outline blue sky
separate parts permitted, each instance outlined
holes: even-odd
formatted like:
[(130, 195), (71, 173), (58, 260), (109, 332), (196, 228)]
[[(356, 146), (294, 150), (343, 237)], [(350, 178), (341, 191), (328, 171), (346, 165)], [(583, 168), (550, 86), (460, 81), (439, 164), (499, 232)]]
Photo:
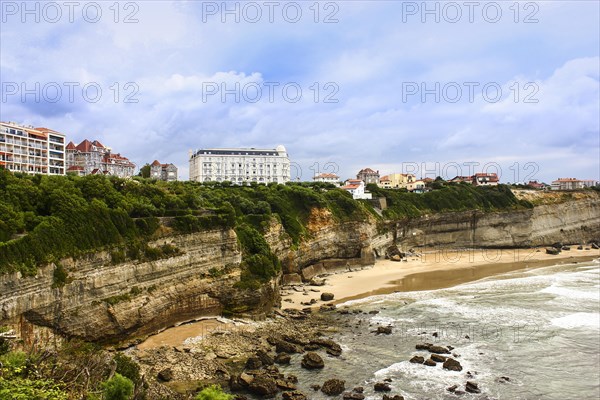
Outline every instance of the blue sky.
[[(531, 178), (550, 181), (558, 177), (599, 178), (600, 140), (600, 3), (596, 1), (475, 2), (471, 9), (462, 2), (426, 2), (427, 14), (421, 1), (253, 2), (149, 1), (127, 2), (76, 2), (72, 20), (66, 2), (28, 3), (28, 14), (21, 2), (1, 1), (0, 66), (2, 89), (0, 119), (47, 127), (64, 132), (71, 140), (97, 139), (141, 165), (156, 159), (178, 165), (182, 178), (187, 179), (188, 150), (205, 147), (270, 147), (284, 143), (294, 164), (294, 174), (307, 181), (317, 168), (348, 178), (367, 165), (384, 173), (416, 171), (417, 175), (450, 177), (471, 172), (469, 165), (479, 163), (475, 170), (501, 171), (504, 183)], [(103, 94), (93, 103), (98, 87)], [(69, 85), (75, 89), (70, 100)], [(222, 88), (230, 91), (223, 99)]]

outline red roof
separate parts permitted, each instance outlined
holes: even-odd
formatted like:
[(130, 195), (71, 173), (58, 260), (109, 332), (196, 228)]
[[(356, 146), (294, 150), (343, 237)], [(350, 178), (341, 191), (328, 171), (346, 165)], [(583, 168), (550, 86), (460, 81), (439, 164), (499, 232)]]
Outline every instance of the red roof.
[(92, 152), (93, 148), (93, 145), (89, 140), (85, 139), (80, 144), (76, 146), (76, 149), (82, 152), (87, 153)]
[(73, 165), (75, 166), (71, 166), (66, 170), (71, 171), (83, 171), (84, 169), (84, 168), (80, 166), (77, 166)]
[(341, 189), (356, 189), (360, 187), (360, 185), (345, 185), (347, 186), (342, 186)]
[(94, 143), (92, 144), (96, 146), (97, 147), (104, 148), (106, 147), (97, 140), (95, 140), (91, 143)]
[(67, 150), (76, 150), (76, 148), (75, 144), (71, 141), (67, 144), (66, 149)]
[(154, 162), (150, 165), (155, 166), (163, 166), (158, 160), (154, 160)]
[(335, 175), (337, 174), (329, 173), (322, 173), (314, 177), (314, 179), (320, 178), (331, 179), (339, 179), (339, 176)]

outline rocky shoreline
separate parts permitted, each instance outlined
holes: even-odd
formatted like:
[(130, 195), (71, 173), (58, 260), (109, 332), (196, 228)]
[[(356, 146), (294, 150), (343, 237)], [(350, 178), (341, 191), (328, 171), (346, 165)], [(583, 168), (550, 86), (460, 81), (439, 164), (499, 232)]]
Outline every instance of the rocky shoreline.
[[(371, 326), (357, 322), (355, 317), (377, 315), (376, 309), (365, 313), (359, 309), (337, 308), (332, 303), (321, 306), (319, 310), (287, 310), (273, 312), (265, 321), (226, 328), (212, 332), (202, 339), (180, 347), (162, 347), (144, 350), (132, 349), (128, 353), (138, 361), (147, 380), (151, 382), (151, 398), (166, 396), (173, 399), (191, 399), (198, 390), (215, 382), (234, 395), (237, 400), (264, 398), (274, 398), (288, 400), (312, 399), (311, 390), (333, 398), (348, 400), (362, 400), (369, 396), (380, 395), (382, 400), (404, 400), (403, 395), (394, 392), (389, 378), (373, 382), (367, 388), (364, 381), (349, 382), (336, 378), (335, 373), (312, 375), (314, 380), (301, 383), (296, 375), (284, 373), (284, 367), (296, 362), (302, 369), (327, 371), (328, 360), (342, 356), (343, 348), (333, 340), (341, 329), (351, 328), (360, 330), (362, 334), (375, 335), (390, 335), (394, 332), (391, 326)], [(463, 371), (459, 355), (453, 346), (418, 342), (413, 357), (404, 361), (416, 364), (422, 364), (424, 368), (439, 368), (449, 371)], [(464, 386), (454, 385), (447, 388), (448, 396), (460, 396), (468, 393), (477, 394), (483, 392), (476, 381), (477, 372), (466, 371)], [(437, 337), (437, 332), (423, 333), (422, 339), (431, 336), (433, 342)], [(498, 383), (509, 383), (510, 377), (498, 377)]]

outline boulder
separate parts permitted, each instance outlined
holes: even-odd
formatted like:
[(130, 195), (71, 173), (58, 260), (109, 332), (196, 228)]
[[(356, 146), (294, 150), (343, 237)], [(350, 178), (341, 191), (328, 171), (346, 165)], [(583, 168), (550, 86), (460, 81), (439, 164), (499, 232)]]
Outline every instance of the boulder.
[(400, 255), (395, 254), (390, 257), (390, 260), (393, 261), (398, 262), (402, 260), (402, 257), (401, 259)]
[(443, 368), (447, 370), (454, 371), (462, 371), (462, 367), (460, 363), (456, 360), (452, 358), (447, 358), (443, 363)]
[(427, 366), (435, 366), (438, 364), (435, 361), (430, 358), (426, 360), (425, 360), (423, 364)]
[(313, 352), (309, 352), (304, 355), (304, 356), (301, 363), (301, 366), (306, 369), (320, 369), (324, 368), (324, 364), (323, 360), (317, 353)]
[(446, 390), (450, 392), (455, 392), (458, 387), (458, 385), (453, 385), (449, 387)]
[(392, 327), (390, 326), (379, 326), (375, 332), (378, 336), (380, 334), (384, 334), (388, 335), (392, 333)]
[(310, 385), (310, 387), (315, 391), (319, 391), (321, 389), (321, 385), (315, 384)]
[(158, 380), (162, 381), (163, 382), (168, 382), (172, 380), (173, 378), (173, 372), (171, 368), (167, 368), (165, 369), (160, 371), (157, 376)]
[(597, 243), (593, 242), (595, 243), (591, 243), (591, 248), (594, 249), (600, 249), (600, 247)]
[(318, 275), (322, 275), (326, 273), (326, 271), (321, 262), (318, 264), (312, 265), (304, 268), (301, 272), (303, 280), (306, 281), (311, 281), (311, 279)]
[(546, 254), (557, 255), (559, 254), (561, 250), (554, 247), (549, 247), (547, 248), (546, 249)]
[(322, 301), (330, 301), (334, 299), (334, 295), (333, 293), (323, 292), (320, 297)]
[(245, 366), (245, 370), (256, 370), (260, 369), (263, 365), (263, 364), (259, 358), (255, 356), (252, 356), (247, 359)]
[(583, 250), (583, 246), (581, 245), (580, 244), (577, 248), (577, 250)]
[(417, 356), (413, 356), (409, 361), (409, 362), (414, 363), (424, 364), (422, 363), (425, 361), (424, 357), (415, 355)]
[(315, 340), (311, 340), (310, 344), (315, 345), (326, 348), (326, 352), (331, 355), (333, 356), (337, 356), (341, 355), (342, 351), (342, 349), (339, 344), (338, 344), (332, 340), (328, 339), (313, 339)]
[(569, 251), (571, 250), (570, 246), (564, 246), (560, 249), (563, 251)]
[(551, 245), (551, 247), (552, 247), (559, 250), (563, 247), (563, 243), (561, 242), (557, 242)]
[(428, 350), (432, 353), (441, 354), (450, 354), (450, 352), (446, 347), (438, 346), (432, 345), (434, 346), (430, 346)]
[(414, 347), (418, 350), (429, 350), (431, 346), (433, 346), (432, 344), (428, 343), (424, 343), (422, 344), (418, 344)]
[(361, 393), (351, 392), (345, 392), (343, 395), (343, 400), (363, 400), (365, 399), (365, 395)]
[(377, 392), (387, 392), (391, 391), (391, 389), (390, 385), (386, 382), (376, 382), (374, 385), (374, 390)]
[(249, 386), (252, 382), (254, 380), (254, 376), (243, 372), (244, 373), (241, 373), (238, 379), (238, 382), (242, 384), (242, 385)]
[(277, 385), (274, 379), (270, 377), (263, 375), (255, 376), (251, 383), (249, 384), (248, 389), (251, 393), (266, 397), (273, 397), (277, 394), (278, 390)]
[(302, 393), (298, 391), (291, 391), (289, 392), (284, 392), (282, 395), (282, 399), (285, 400), (308, 400), (308, 397)]
[(470, 393), (474, 393), (476, 394), (481, 393), (481, 391), (478, 387), (478, 384), (474, 382), (470, 381), (467, 381), (465, 386), (465, 390)]
[(390, 396), (388, 395), (383, 395), (383, 400), (404, 400), (404, 397), (399, 395)]
[(285, 353), (278, 353), (275, 358), (274, 361), (276, 363), (281, 365), (290, 364), (291, 358), (289, 354)]
[(285, 391), (289, 391), (296, 390), (296, 386), (294, 383), (289, 381), (290, 380), (277, 379), (275, 382), (278, 388)]
[(302, 349), (298, 346), (295, 344), (282, 340), (277, 340), (275, 345), (277, 354), (278, 353), (286, 353), (291, 354), (298, 353), (302, 353)]
[(430, 358), (434, 361), (437, 362), (442, 362), (442, 363), (446, 361), (447, 357), (439, 355), (440, 354), (431, 354)]
[(321, 391), (327, 395), (332, 396), (336, 396), (341, 394), (345, 389), (345, 381), (339, 379), (330, 379), (325, 382), (324, 383), (321, 388)]

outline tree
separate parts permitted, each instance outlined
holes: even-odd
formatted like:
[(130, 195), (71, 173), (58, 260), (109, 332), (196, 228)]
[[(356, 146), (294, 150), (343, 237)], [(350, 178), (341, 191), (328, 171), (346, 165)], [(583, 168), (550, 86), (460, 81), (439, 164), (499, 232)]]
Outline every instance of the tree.
[(149, 164), (146, 164), (141, 168), (139, 173), (138, 176), (140, 176), (144, 178), (150, 178), (150, 170), (151, 168)]
[(132, 397), (134, 389), (134, 385), (132, 381), (118, 373), (114, 373), (116, 374), (111, 378), (102, 384), (103, 392), (103, 400), (130, 400)]

